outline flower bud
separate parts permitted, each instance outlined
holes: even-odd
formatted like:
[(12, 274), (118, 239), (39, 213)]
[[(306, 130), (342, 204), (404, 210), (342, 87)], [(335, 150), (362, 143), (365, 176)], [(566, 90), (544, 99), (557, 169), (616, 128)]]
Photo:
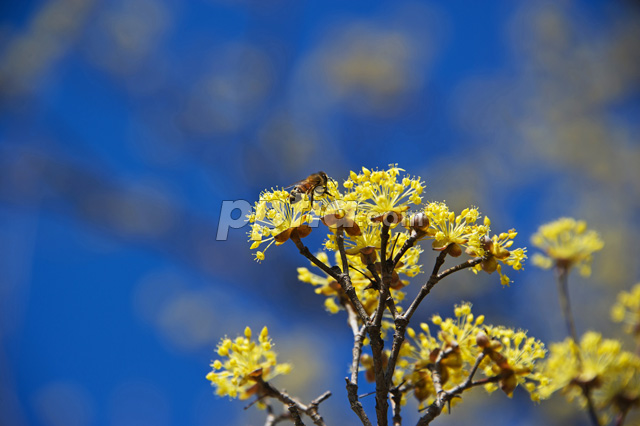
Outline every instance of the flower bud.
[(484, 260), (480, 263), (482, 269), (486, 272), (490, 274), (494, 272), (497, 268), (498, 265), (496, 260), (493, 256), (489, 258)]
[(488, 252), (491, 252), (493, 248), (493, 241), (489, 236), (485, 235), (480, 238), (480, 242), (483, 249)]
[(422, 212), (412, 216), (409, 221), (411, 229), (418, 231), (425, 231), (430, 227), (430, 222), (427, 216), (424, 212)]
[(453, 243), (448, 246), (448, 250), (447, 254), (448, 254), (452, 257), (459, 257), (462, 253), (462, 249), (460, 245), (456, 243)]
[(490, 341), (489, 337), (482, 331), (481, 331), (477, 333), (476, 338), (476, 342), (479, 347), (484, 348), (485, 348), (489, 345)]

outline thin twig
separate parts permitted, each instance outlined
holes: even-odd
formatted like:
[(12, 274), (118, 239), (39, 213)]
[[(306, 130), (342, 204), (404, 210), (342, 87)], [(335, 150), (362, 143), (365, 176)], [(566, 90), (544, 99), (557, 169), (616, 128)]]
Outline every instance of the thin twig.
[(588, 417), (589, 415), (590, 420), (594, 426), (600, 426), (600, 422), (595, 408), (595, 405), (592, 398), (590, 389), (586, 386), (582, 387), (583, 394), (587, 401)]
[(350, 403), (351, 408), (365, 426), (371, 426), (371, 423), (358, 397), (358, 378), (360, 362), (364, 337), (366, 332), (366, 326), (364, 325), (358, 328), (357, 315), (349, 304), (345, 305), (348, 316), (348, 320), (354, 336), (354, 343), (352, 351), (352, 357), (351, 374), (350, 378), (345, 378), (348, 399)]
[(376, 269), (376, 265), (373, 263), (368, 263), (367, 268), (372, 275), (375, 281), (375, 286), (372, 287), (376, 289), (379, 290), (381, 289), (381, 280), (379, 275)]
[(328, 275), (334, 279), (339, 282), (340, 280), (340, 276), (337, 272), (321, 261), (314, 255), (310, 251), (302, 242), (299, 238), (295, 239), (292, 239), (301, 254), (309, 260), (315, 265)]
[[(572, 313), (568, 289), (568, 284), (569, 266), (562, 264), (556, 264), (557, 285), (559, 298), (568, 333), (571, 338), (577, 347), (576, 356), (581, 369), (582, 367), (582, 358), (580, 352), (579, 343), (576, 330), (574, 318)], [(591, 423), (595, 426), (600, 426), (600, 423), (591, 394), (590, 386), (585, 384), (580, 386), (583, 394), (587, 402), (587, 413)]]
[(444, 271), (438, 275), (438, 280), (441, 280), (447, 276), (453, 273), (466, 268), (472, 267), (482, 262), (483, 258), (481, 257), (476, 257), (467, 261), (450, 268)]
[(345, 378), (348, 398), (352, 409), (360, 419), (364, 426), (372, 426), (371, 422), (368, 417), (362, 405), (358, 399), (357, 392), (358, 388), (357, 384), (352, 382), (347, 378)]
[(466, 380), (463, 384), (463, 387), (468, 385), (472, 382), (473, 378), (486, 354), (483, 352), (477, 356), (476, 360)]
[(288, 404), (288, 410), (294, 422), (295, 426), (305, 426), (305, 425), (301, 418), (299, 413), (298, 408), (295, 403), (291, 402), (293, 403)]
[[(319, 402), (315, 404), (306, 405), (288, 395), (287, 393), (276, 388), (268, 382), (264, 381), (261, 377), (257, 377), (257, 381), (265, 395), (275, 398), (287, 406), (295, 421), (295, 415), (293, 411), (297, 413), (303, 413), (311, 418), (313, 422), (316, 426), (326, 426), (325, 422), (318, 412), (318, 406)], [(331, 394), (327, 392), (315, 400), (314, 401), (327, 399)]]
[(352, 265), (349, 265), (350, 268), (356, 271), (361, 274), (364, 278), (369, 280), (370, 282), (369, 288), (379, 288), (379, 286), (376, 280), (376, 279), (373, 278), (369, 276), (363, 271), (357, 268)]
[(291, 416), (290, 413), (282, 413), (276, 416), (273, 412), (271, 406), (267, 405), (267, 411), (268, 413), (264, 426), (274, 426), (279, 423), (287, 420), (291, 420)]
[[(299, 250), (299, 252), (317, 266), (324, 272), (335, 280), (340, 284), (355, 307), (358, 314), (362, 322), (366, 324), (368, 321), (368, 316), (356, 294), (355, 289), (352, 284), (348, 274), (340, 274), (313, 255), (307, 247), (302, 242), (299, 238), (293, 240)], [(341, 231), (342, 227), (337, 229)]]
[(339, 276), (337, 280), (347, 295), (349, 299), (356, 309), (359, 317), (363, 324), (367, 324), (369, 322), (369, 318), (361, 302), (356, 293), (355, 289), (352, 284), (349, 273), (348, 262), (346, 251), (344, 247), (344, 229), (340, 227), (336, 231), (337, 243), (343, 266), (343, 273)]
[(345, 248), (344, 247), (344, 230), (342, 227), (338, 227), (336, 234), (337, 244), (339, 249), (340, 257), (341, 255), (342, 270), (343, 274), (350, 278), (349, 270), (348, 266), (349, 264)]
[(448, 391), (442, 391), (438, 393), (435, 401), (427, 407), (426, 412), (418, 421), (417, 426), (425, 426), (430, 424), (436, 417), (440, 415), (445, 406), (454, 398), (459, 396), (464, 391), (471, 388), (497, 382), (503, 377), (499, 374), (494, 376), (476, 381), (470, 381), (469, 378), (463, 383)]
[(400, 250), (393, 259), (393, 268), (395, 268), (400, 261), (402, 257), (410, 248), (414, 246), (418, 239), (419, 235), (416, 231), (412, 231), (410, 236), (405, 242)]
[(435, 286), (439, 280), (438, 273), (444, 263), (447, 253), (447, 249), (441, 251), (436, 260), (433, 271), (429, 279), (421, 288), (418, 294), (409, 307), (404, 315), (403, 315), (406, 320), (409, 321), (421, 302), (431, 290)]
[(577, 336), (574, 319), (573, 318), (568, 290), (568, 277), (569, 271), (567, 267), (559, 266), (556, 269), (557, 275), (558, 293), (560, 302), (568, 333), (575, 343), (579, 343)]

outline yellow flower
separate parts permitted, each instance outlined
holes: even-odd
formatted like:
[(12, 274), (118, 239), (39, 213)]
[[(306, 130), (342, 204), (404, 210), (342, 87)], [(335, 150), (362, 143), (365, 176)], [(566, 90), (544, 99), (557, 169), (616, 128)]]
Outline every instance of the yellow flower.
[(268, 244), (261, 250), (256, 252), (256, 261), (264, 260), (264, 253), (272, 244), (281, 245), (291, 238), (305, 238), (311, 231), (309, 224), (313, 219), (303, 202), (291, 204), (289, 192), (282, 190), (273, 191), (264, 191), (261, 195), (259, 201), (255, 203), (254, 209), (248, 217), (251, 227), (248, 240), (252, 242), (251, 249), (257, 249), (263, 244)]
[(434, 337), (427, 323), (420, 324), (421, 334), (409, 328), (408, 333), (414, 343), (407, 343), (403, 353), (408, 366), (405, 370), (401, 379), (413, 386), (415, 396), (421, 403), (421, 408), (432, 403), (436, 396), (429, 367), (442, 356), (442, 382), (444, 390), (450, 390), (465, 381), (480, 354), (484, 353), (485, 357), (479, 366), (479, 373), (487, 377), (501, 376), (498, 385), (490, 383), (484, 387), (490, 393), (499, 386), (509, 397), (517, 385), (523, 385), (536, 401), (539, 397), (537, 389), (541, 383), (546, 383), (543, 375), (533, 369), (537, 361), (544, 358), (546, 351), (542, 342), (527, 336), (525, 332), (499, 326), (485, 324), (483, 315), (476, 317), (471, 311), (471, 303), (463, 303), (454, 307), (454, 318), (444, 319), (437, 314), (431, 319), (438, 332)]
[(628, 292), (622, 292), (618, 294), (617, 301), (612, 308), (611, 313), (612, 319), (616, 322), (623, 322), (627, 333), (634, 334), (636, 338), (640, 338), (640, 283), (638, 283)]
[(477, 238), (487, 233), (488, 227), (475, 225), (478, 219), (480, 214), (477, 208), (474, 207), (465, 209), (457, 216), (454, 212), (450, 211), (448, 206), (443, 202), (431, 202), (426, 205), (424, 211), (430, 223), (430, 228), (426, 231), (427, 237), (433, 239), (432, 247), (436, 250), (443, 250), (453, 243), (460, 245), (465, 245), (475, 234)]
[[(517, 271), (522, 269), (524, 260), (527, 258), (526, 252), (526, 248), (520, 248), (509, 250), (514, 243), (513, 239), (517, 236), (517, 232), (513, 228), (507, 232), (501, 233), (490, 238), (482, 235), (479, 239), (476, 233), (470, 239), (467, 249), (467, 253), (471, 255), (484, 258), (482, 262), (474, 267), (474, 273), (483, 270), (488, 273), (498, 272), (500, 279), (502, 285), (509, 285), (512, 281), (503, 273), (502, 264), (510, 266)], [(489, 219), (485, 217), (485, 224), (490, 224)]]
[[(420, 195), (425, 187), (419, 178), (414, 178), (407, 176), (399, 179), (400, 172), (405, 170), (399, 168), (395, 165), (390, 165), (389, 169), (385, 171), (376, 170), (372, 171), (363, 167), (361, 173), (357, 174), (352, 171), (349, 179), (343, 185), (350, 191), (344, 195), (345, 200), (358, 201), (360, 210), (371, 220), (378, 222), (385, 220), (392, 224), (398, 223), (402, 220), (403, 214), (410, 208), (409, 203), (419, 205), (421, 201)], [(385, 216), (391, 215), (392, 219)]]
[(638, 405), (640, 401), (640, 358), (634, 354), (623, 350), (619, 341), (610, 339), (604, 339), (600, 333), (590, 331), (584, 334), (578, 347), (570, 337), (561, 342), (550, 345), (550, 355), (544, 364), (540, 368), (543, 375), (550, 378), (546, 386), (542, 386), (539, 391), (541, 397), (547, 397), (557, 390), (562, 390), (569, 401), (577, 400), (583, 408), (588, 404), (581, 388), (586, 387), (590, 390), (594, 404), (601, 413), (603, 424), (608, 423), (622, 408), (620, 404)]
[(542, 250), (544, 254), (535, 254), (532, 260), (534, 264), (544, 269), (548, 269), (554, 265), (569, 269), (576, 265), (582, 276), (589, 276), (591, 271), (590, 267), (593, 253), (602, 249), (604, 244), (597, 232), (592, 230), (588, 230), (586, 222), (568, 218), (561, 218), (552, 222), (542, 225), (532, 237), (532, 244)]
[(252, 395), (260, 392), (260, 385), (257, 378), (267, 381), (280, 374), (288, 374), (291, 370), (291, 364), (277, 363), (276, 354), (272, 349), (273, 344), (268, 335), (267, 326), (262, 329), (257, 342), (252, 340), (252, 330), (246, 326), (244, 336), (240, 336), (233, 340), (226, 337), (222, 339), (217, 348), (217, 353), (222, 359), (214, 360), (210, 366), (214, 369), (205, 376), (216, 389), (216, 394), (220, 396), (228, 396), (232, 398), (247, 399)]

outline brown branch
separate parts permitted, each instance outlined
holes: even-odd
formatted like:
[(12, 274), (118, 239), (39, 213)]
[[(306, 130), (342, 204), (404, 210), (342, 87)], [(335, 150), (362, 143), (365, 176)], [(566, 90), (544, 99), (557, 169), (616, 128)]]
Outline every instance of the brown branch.
[(360, 419), (364, 426), (372, 426), (371, 422), (366, 414), (362, 405), (358, 398), (357, 392), (358, 390), (357, 384), (350, 382), (348, 378), (345, 378), (348, 398), (352, 409)]
[(323, 262), (319, 260), (316, 256), (311, 253), (309, 249), (305, 246), (299, 238), (293, 239), (292, 240), (295, 244), (301, 254), (309, 260), (315, 265), (328, 275), (340, 283), (340, 275), (333, 269)]
[(393, 426), (401, 426), (402, 424), (401, 410), (402, 392), (398, 386), (390, 390), (391, 396), (393, 416), (392, 418)]
[(345, 309), (348, 315), (348, 322), (352, 330), (354, 338), (354, 343), (352, 353), (351, 378), (345, 378), (346, 382), (347, 395), (350, 402), (351, 408), (365, 426), (371, 426), (371, 423), (358, 397), (358, 378), (363, 342), (366, 331), (366, 326), (359, 327), (357, 315), (350, 304), (345, 304)]
[(378, 426), (387, 426), (388, 421), (387, 417), (388, 405), (387, 394), (388, 396), (388, 389), (386, 385), (385, 374), (383, 370), (383, 353), (384, 343), (381, 336), (380, 326), (374, 325), (370, 325), (367, 329), (370, 337), (374, 369), (374, 373), (376, 385), (376, 414), (378, 422)]
[(393, 270), (400, 261), (402, 257), (410, 248), (414, 246), (419, 238), (419, 234), (415, 231), (411, 231), (411, 235), (405, 242), (400, 250), (397, 254), (393, 259)]
[(560, 302), (568, 333), (575, 343), (579, 344), (576, 331), (574, 319), (572, 314), (568, 289), (568, 277), (569, 271), (568, 267), (558, 265), (556, 268), (557, 276), (558, 293)]
[(444, 263), (447, 253), (447, 249), (441, 251), (436, 259), (432, 274), (429, 279), (421, 288), (418, 294), (409, 307), (403, 316), (408, 321), (409, 321), (421, 302), (431, 290), (435, 286), (439, 280), (438, 273)]
[(276, 388), (268, 382), (264, 381), (260, 376), (256, 380), (258, 384), (259, 384), (264, 395), (274, 398), (286, 405), (297, 426), (303, 425), (302, 420), (298, 424), (295, 417), (297, 413), (299, 419), (301, 413), (303, 413), (311, 418), (313, 422), (316, 426), (326, 426), (325, 422), (318, 412), (318, 407), (319, 403), (327, 399), (331, 394), (330, 392), (326, 392), (307, 406), (287, 394), (286, 391), (282, 391)]
[(396, 364), (400, 350), (405, 338), (406, 328), (409, 322), (404, 315), (399, 315), (394, 319), (395, 329), (392, 345), (391, 354), (389, 359), (385, 376), (386, 384), (390, 387), (391, 385)]
[(467, 261), (450, 268), (444, 271), (438, 275), (438, 281), (453, 273), (466, 268), (472, 267), (482, 262), (483, 258), (481, 257), (476, 257)]
[[(556, 265), (556, 270), (558, 294), (568, 333), (571, 338), (578, 347), (576, 356), (581, 369), (582, 367), (582, 358), (580, 352), (579, 343), (576, 330), (575, 323), (571, 308), (568, 287), (568, 278), (570, 266), (561, 262)], [(591, 423), (595, 426), (600, 426), (600, 423), (591, 394), (590, 386), (584, 385), (579, 387), (581, 387), (582, 393), (587, 402), (587, 413)]]
[[(331, 268), (311, 253), (309, 249), (305, 246), (299, 238), (293, 239), (292, 240), (298, 248), (300, 253), (321, 269), (324, 272), (335, 280), (340, 284), (351, 301), (353, 303), (360, 318), (363, 323), (368, 323), (368, 316), (356, 294), (355, 289), (352, 284), (348, 274), (342, 273), (338, 273), (335, 269)], [(343, 228), (338, 228), (340, 232)]]
[(367, 330), (370, 337), (374, 370), (376, 394), (376, 403), (375, 407), (378, 426), (387, 426), (388, 422), (388, 388), (383, 367), (383, 357), (384, 343), (381, 336), (381, 326), (383, 314), (386, 307), (390, 292), (389, 288), (391, 281), (391, 274), (388, 267), (386, 250), (389, 237), (389, 226), (383, 221), (381, 232), (381, 250), (380, 254), (381, 258), (382, 287), (380, 292), (378, 305), (374, 314), (372, 323), (368, 326)]
[(375, 281), (375, 285), (373, 288), (377, 289), (375, 290), (380, 290), (381, 288), (381, 279), (376, 269), (376, 267), (374, 263), (369, 263), (368, 265), (367, 263), (367, 268), (372, 275), (372, 276)]
[(332, 393), (329, 391), (327, 391), (321, 395), (313, 400), (311, 402), (308, 407), (308, 412), (311, 418), (315, 420), (317, 418), (322, 419), (319, 414), (318, 411), (320, 403), (331, 397)]
[(591, 422), (595, 426), (600, 426), (600, 422), (595, 408), (595, 405), (591, 396), (591, 391), (589, 386), (581, 386), (582, 392), (587, 402), (587, 413)]
[(366, 325), (369, 321), (369, 318), (360, 300), (357, 295), (350, 278), (348, 264), (348, 260), (344, 246), (344, 228), (339, 227), (336, 234), (338, 247), (343, 265), (342, 269), (343, 273), (338, 276), (337, 280), (347, 295), (349, 299), (354, 306), (362, 323)]
[(287, 420), (291, 420), (291, 416), (290, 413), (282, 413), (276, 416), (273, 412), (273, 410), (270, 405), (267, 405), (267, 410), (268, 414), (266, 418), (264, 426), (274, 426), (279, 423)]
[(300, 416), (300, 414), (297, 407), (295, 403), (291, 402), (287, 407), (295, 426), (305, 426), (305, 425)]
[(386, 304), (390, 312), (393, 319), (395, 320), (399, 315), (398, 311), (395, 304), (393, 297), (389, 296), (387, 299)]
[(486, 354), (483, 352), (476, 357), (476, 360), (469, 375), (466, 380), (463, 384), (463, 387), (467, 386), (472, 382), (473, 378)]
[(350, 280), (349, 270), (348, 266), (349, 264), (345, 248), (344, 247), (344, 230), (342, 227), (338, 227), (336, 234), (337, 243), (339, 251), (341, 257), (342, 267), (342, 271), (343, 275), (346, 275)]
[(477, 370), (485, 354), (480, 354), (476, 360), (474, 367), (465, 381), (457, 386), (447, 391), (442, 390), (438, 393), (435, 401), (426, 409), (426, 413), (418, 421), (417, 426), (425, 426), (430, 424), (436, 417), (440, 415), (445, 406), (454, 398), (459, 396), (464, 391), (474, 387), (497, 382), (502, 378), (502, 375), (500, 374), (487, 378), (476, 381), (472, 380), (473, 376)]

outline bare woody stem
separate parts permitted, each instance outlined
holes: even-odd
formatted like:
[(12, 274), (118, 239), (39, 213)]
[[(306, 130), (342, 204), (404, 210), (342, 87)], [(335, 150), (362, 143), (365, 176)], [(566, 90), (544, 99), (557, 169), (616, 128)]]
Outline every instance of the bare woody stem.
[(265, 395), (266, 396), (274, 398), (286, 405), (296, 425), (297, 426), (304, 425), (299, 415), (302, 413), (310, 417), (316, 426), (326, 426), (325, 422), (318, 412), (319, 404), (331, 396), (331, 392), (328, 391), (323, 394), (311, 402), (308, 406), (293, 398), (284, 391), (279, 390), (259, 377), (257, 381)]
[(379, 302), (373, 317), (373, 322), (366, 328), (370, 337), (376, 387), (376, 415), (379, 426), (387, 426), (388, 422), (388, 409), (389, 405), (388, 398), (389, 387), (387, 384), (383, 367), (383, 355), (384, 343), (381, 336), (381, 326), (383, 314), (390, 294), (391, 273), (387, 261), (387, 245), (389, 237), (389, 226), (384, 220), (381, 231), (381, 248), (380, 252), (381, 260), (382, 285), (380, 291)]
[[(482, 352), (476, 359), (476, 361), (469, 375), (465, 381), (457, 386), (447, 391), (442, 390), (441, 386), (435, 387), (438, 390), (436, 399), (427, 409), (425, 414), (418, 421), (417, 426), (425, 426), (430, 424), (436, 417), (440, 415), (445, 406), (453, 399), (466, 390), (474, 387), (496, 382), (502, 378), (500, 374), (481, 380), (473, 381), (473, 378), (478, 369), (480, 364), (485, 356)], [(441, 381), (437, 376), (440, 374), (441, 367), (440, 362), (445, 357), (440, 357), (440, 360), (436, 362), (436, 366), (432, 371), (432, 377), (435, 385)]]
[(431, 275), (429, 279), (421, 288), (418, 294), (409, 307), (404, 315), (403, 315), (407, 321), (410, 320), (413, 315), (417, 309), (422, 300), (428, 295), (431, 290), (439, 281), (438, 276), (438, 272), (444, 263), (447, 253), (447, 249), (441, 251), (436, 259), (434, 267)]
[[(568, 333), (574, 342), (578, 347), (576, 355), (579, 365), (582, 365), (582, 358), (580, 352), (574, 318), (572, 314), (568, 289), (568, 278), (570, 265), (562, 264), (556, 264), (556, 270), (559, 300), (565, 321)], [(592, 399), (590, 387), (586, 385), (580, 387), (587, 402), (587, 410), (589, 419), (594, 426), (600, 426), (600, 422)]]
[(578, 344), (578, 340), (575, 325), (574, 318), (573, 318), (568, 290), (568, 280), (569, 268), (567, 267), (558, 265), (556, 269), (559, 300), (560, 302), (568, 333), (575, 343)]
[[(366, 325), (369, 321), (368, 316), (361, 302), (356, 295), (355, 289), (352, 284), (348, 272), (348, 266), (344, 268), (347, 272), (339, 273), (334, 269), (331, 268), (311, 253), (309, 249), (305, 246), (299, 238), (292, 238), (292, 240), (296, 245), (300, 253), (318, 267), (324, 272), (335, 280), (341, 285), (348, 297), (355, 307), (361, 321)], [(342, 228), (338, 228), (338, 234), (339, 238), (337, 238), (339, 247), (342, 245), (342, 251), (344, 251)]]
[(357, 315), (354, 311), (351, 305), (345, 304), (345, 308), (348, 315), (348, 320), (354, 336), (354, 345), (352, 351), (352, 357), (351, 374), (350, 378), (345, 378), (348, 399), (350, 403), (351, 408), (359, 418), (364, 426), (372, 426), (370, 421), (358, 397), (358, 376), (360, 363), (360, 359), (366, 328), (363, 324), (359, 329), (358, 324)]
[(274, 426), (279, 423), (285, 421), (291, 420), (291, 416), (290, 413), (282, 413), (276, 416), (273, 412), (272, 408), (269, 406), (267, 406), (268, 415), (267, 416), (264, 426)]
[(391, 396), (393, 414), (392, 421), (394, 426), (401, 426), (402, 424), (401, 410), (402, 392), (399, 387), (395, 387), (390, 390)]
[[(338, 249), (340, 254), (343, 268), (343, 273), (340, 282), (355, 307), (361, 311), (358, 316), (354, 311), (351, 305), (345, 303), (344, 306), (348, 316), (348, 322), (355, 338), (352, 354), (351, 378), (345, 378), (348, 399), (350, 403), (351, 408), (359, 418), (364, 426), (372, 426), (370, 421), (358, 397), (358, 381), (359, 363), (364, 339), (366, 331), (366, 326), (369, 322), (369, 318), (355, 292), (350, 280), (348, 259), (344, 245), (344, 231), (342, 227), (339, 227), (336, 233)], [(359, 328), (358, 323), (358, 317), (364, 325)], [(352, 295), (347, 292), (347, 285), (350, 287)]]
[(295, 426), (305, 426), (305, 425), (301, 418), (295, 403), (292, 403), (288, 405), (288, 410), (290, 414)]
[(393, 259), (393, 270), (400, 261), (402, 257), (409, 249), (415, 245), (420, 236), (419, 232), (412, 231), (410, 236), (405, 242), (400, 250)]

